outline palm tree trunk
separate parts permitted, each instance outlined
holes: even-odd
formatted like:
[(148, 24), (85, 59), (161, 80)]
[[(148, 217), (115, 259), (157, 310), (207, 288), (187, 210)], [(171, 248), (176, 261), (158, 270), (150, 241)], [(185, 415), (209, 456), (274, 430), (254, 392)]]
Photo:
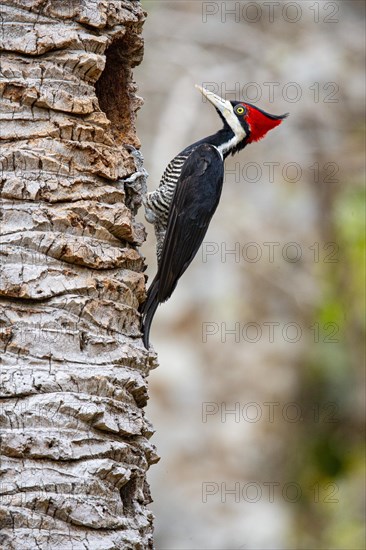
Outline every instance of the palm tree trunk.
[(0, 80), (1, 151), (0, 195), (1, 199), (0, 284), (1, 412), (0, 547), (9, 550), (80, 550), (141, 549), (152, 548), (152, 515), (146, 507), (150, 500), (145, 471), (157, 458), (149, 439), (152, 431), (142, 412), (147, 399), (146, 377), (156, 361), (141, 345), (137, 307), (145, 296), (144, 261), (137, 249), (145, 237), (143, 228), (133, 220), (146, 184), (133, 123), (140, 100), (136, 97), (131, 68), (142, 58), (141, 26), (145, 17), (139, 2), (107, 1), (9, 0), (1, 5), (2, 46)]

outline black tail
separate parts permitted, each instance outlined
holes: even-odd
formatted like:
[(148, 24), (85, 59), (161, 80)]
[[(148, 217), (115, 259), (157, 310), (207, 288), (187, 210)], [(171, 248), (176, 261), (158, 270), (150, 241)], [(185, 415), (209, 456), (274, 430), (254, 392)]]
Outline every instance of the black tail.
[(159, 281), (155, 278), (152, 283), (148, 291), (147, 298), (143, 305), (141, 309), (142, 317), (142, 323), (143, 341), (144, 345), (147, 350), (149, 349), (149, 336), (151, 324), (155, 313), (157, 308), (159, 304), (157, 297), (159, 286)]

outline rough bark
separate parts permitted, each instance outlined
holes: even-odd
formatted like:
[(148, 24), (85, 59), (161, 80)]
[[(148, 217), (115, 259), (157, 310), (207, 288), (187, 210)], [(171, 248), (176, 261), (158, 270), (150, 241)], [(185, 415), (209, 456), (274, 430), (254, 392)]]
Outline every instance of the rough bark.
[(144, 228), (133, 221), (145, 183), (134, 125), (135, 113), (140, 104), (132, 78), (131, 67), (140, 62), (142, 54), (141, 28), (144, 17), (139, 2), (76, 0), (11, 0), (1, 3), (0, 137), (1, 257), (0, 288), (1, 407), (0, 547), (8, 550), (37, 549), (152, 549), (152, 516), (146, 506), (150, 501), (145, 475), (149, 465), (158, 459), (149, 440), (152, 430), (142, 411), (147, 399), (146, 377), (155, 360), (141, 344), (137, 309), (145, 294), (144, 261), (137, 248), (144, 240)]

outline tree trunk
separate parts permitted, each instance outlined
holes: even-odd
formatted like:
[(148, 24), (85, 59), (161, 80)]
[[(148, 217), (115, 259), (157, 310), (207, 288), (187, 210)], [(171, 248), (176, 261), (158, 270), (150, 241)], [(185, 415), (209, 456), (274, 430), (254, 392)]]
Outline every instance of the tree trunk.
[(7, 550), (152, 549), (152, 515), (145, 506), (150, 500), (145, 476), (149, 465), (158, 459), (149, 441), (152, 431), (142, 412), (147, 398), (146, 376), (156, 360), (142, 347), (137, 308), (145, 296), (144, 262), (137, 248), (145, 239), (144, 228), (133, 220), (146, 184), (133, 123), (140, 100), (136, 98), (131, 68), (142, 60), (141, 28), (144, 17), (139, 2), (76, 0), (10, 0), (1, 4), (2, 47), (0, 81), (1, 204), (0, 345), (2, 351), (1, 378), (1, 523), (0, 547)]

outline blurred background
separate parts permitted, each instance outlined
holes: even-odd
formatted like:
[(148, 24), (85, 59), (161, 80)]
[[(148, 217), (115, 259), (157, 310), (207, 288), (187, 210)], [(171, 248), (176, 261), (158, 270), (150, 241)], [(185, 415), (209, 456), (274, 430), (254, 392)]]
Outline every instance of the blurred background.
[[(291, 113), (289, 117), (263, 140), (227, 160), (225, 183), (221, 201), (199, 253), (169, 302), (159, 307), (150, 336), (161, 365), (150, 375), (150, 400), (147, 413), (157, 433), (152, 437), (162, 459), (149, 473), (156, 524), (156, 546), (158, 550), (218, 549), (338, 549), (356, 550), (364, 548), (364, 459), (363, 436), (364, 402), (364, 175), (364, 2), (235, 2), (143, 1), (148, 17), (144, 28), (145, 58), (134, 74), (144, 105), (138, 116), (138, 135), (141, 141), (150, 191), (156, 188), (167, 163), (185, 146), (220, 129), (221, 123), (211, 104), (205, 103), (193, 84), (203, 85), (227, 99), (246, 100), (273, 114)], [(148, 239), (142, 250), (146, 254), (150, 281), (156, 270), (154, 228), (147, 223)]]

